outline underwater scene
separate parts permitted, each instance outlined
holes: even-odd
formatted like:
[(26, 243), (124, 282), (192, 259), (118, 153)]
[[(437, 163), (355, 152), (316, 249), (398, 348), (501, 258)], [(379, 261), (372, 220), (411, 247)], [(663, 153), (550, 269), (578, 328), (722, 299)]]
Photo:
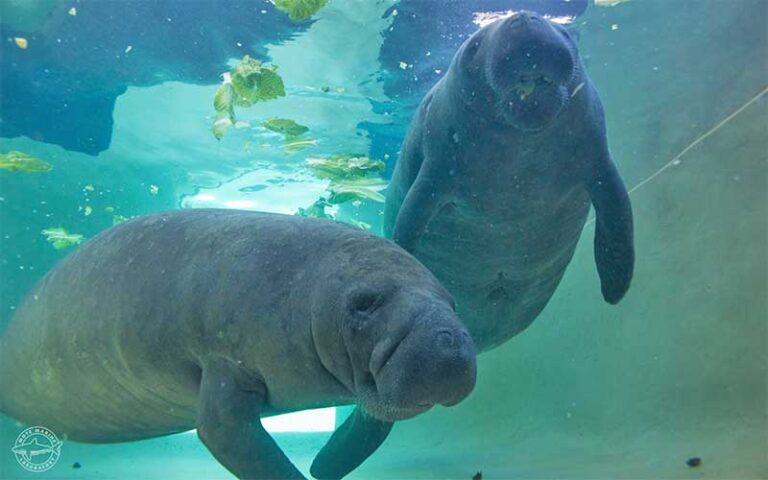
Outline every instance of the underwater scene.
[(0, 479), (768, 479), (768, 0), (0, 0)]

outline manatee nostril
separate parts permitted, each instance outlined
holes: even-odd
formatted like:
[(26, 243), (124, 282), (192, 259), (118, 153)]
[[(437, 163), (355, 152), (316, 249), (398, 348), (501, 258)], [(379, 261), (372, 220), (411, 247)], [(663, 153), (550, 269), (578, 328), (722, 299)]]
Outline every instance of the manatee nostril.
[(437, 332), (437, 343), (439, 347), (445, 348), (449, 348), (454, 346), (455, 342), (455, 336), (450, 330), (446, 329), (442, 329)]

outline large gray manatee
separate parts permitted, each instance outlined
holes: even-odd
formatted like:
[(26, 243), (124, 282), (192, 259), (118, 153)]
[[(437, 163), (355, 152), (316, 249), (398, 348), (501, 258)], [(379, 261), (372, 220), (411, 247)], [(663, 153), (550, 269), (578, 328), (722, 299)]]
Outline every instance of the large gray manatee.
[(632, 278), (634, 258), (632, 213), (628, 194), (608, 150), (602, 105), (578, 55), (576, 44), (564, 28), (532, 13), (523, 12), (481, 28), (460, 47), (446, 74), (423, 99), (409, 129), (388, 191), (385, 210), (385, 233), (423, 262), (454, 295), (460, 317), (466, 324), (479, 350), (495, 347), (525, 329), (544, 308), (563, 276), (586, 221), (591, 203), (596, 210), (595, 258), (605, 300), (613, 304), (623, 298)]
[(73, 252), (41, 280), (17, 311), (0, 343), (0, 410), (29, 424), (43, 425), (72, 440), (98, 443), (138, 440), (197, 428), (198, 436), (221, 463), (239, 478), (303, 478), (261, 425), (260, 417), (309, 408), (358, 403), (360, 407), (334, 434), (313, 463), (312, 474), (322, 478), (340, 478), (361, 463), (384, 440), (394, 421), (413, 417), (437, 404), (455, 405), (474, 388), (476, 371), (473, 341), (454, 312), (451, 296), (424, 266), (392, 242), (328, 220), (228, 210), (187, 210), (148, 216), (108, 229)]

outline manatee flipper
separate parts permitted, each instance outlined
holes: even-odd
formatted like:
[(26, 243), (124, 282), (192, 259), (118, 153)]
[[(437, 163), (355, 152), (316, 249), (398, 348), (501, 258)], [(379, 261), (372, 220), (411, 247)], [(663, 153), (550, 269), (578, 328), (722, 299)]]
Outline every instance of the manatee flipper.
[(596, 213), (596, 228), (594, 246), (595, 259), (601, 282), (601, 288), (604, 299), (611, 304), (617, 304), (628, 290), (633, 274), (635, 255), (634, 251), (632, 210), (627, 190), (610, 156), (606, 156), (605, 160), (599, 164), (595, 177), (586, 182)]
[(357, 407), (353, 412), (335, 432), (313, 461), (310, 472), (315, 478), (323, 480), (340, 479), (349, 473), (361, 464), (382, 444), (391, 430), (393, 423), (380, 421), (366, 414), (361, 408)]
[(441, 206), (443, 196), (437, 176), (430, 171), (429, 165), (425, 162), (406, 194), (398, 213), (392, 234), (392, 240), (409, 253), (413, 253), (425, 231), (429, 222)]
[(239, 383), (236, 366), (224, 361), (215, 361), (203, 366), (199, 397), (197, 423), (198, 436), (217, 460), (240, 479), (301, 479), (305, 478), (285, 455), (277, 444), (261, 425), (260, 412), (265, 399), (266, 388), (262, 385), (246, 392)]

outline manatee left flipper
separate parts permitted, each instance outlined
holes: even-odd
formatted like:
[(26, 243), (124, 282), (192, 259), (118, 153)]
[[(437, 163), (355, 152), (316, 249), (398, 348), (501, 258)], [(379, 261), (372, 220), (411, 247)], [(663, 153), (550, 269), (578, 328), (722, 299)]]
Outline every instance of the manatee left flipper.
[(238, 372), (236, 367), (223, 360), (209, 361), (203, 366), (198, 405), (197, 431), (200, 439), (219, 462), (240, 479), (305, 479), (303, 475), (288, 459), (274, 440), (263, 427), (260, 420), (260, 412), (266, 396), (266, 388), (261, 384), (253, 391), (243, 389), (239, 383)]
[(380, 421), (366, 414), (361, 408), (357, 407), (341, 426), (334, 432), (329, 440), (314, 459), (310, 469), (311, 476), (323, 480), (340, 479), (349, 473), (365, 461), (385, 440), (392, 428), (393, 423)]
[(617, 304), (628, 290), (633, 275), (635, 256), (633, 234), (633, 217), (628, 192), (610, 156), (606, 154), (602, 162), (598, 164), (595, 176), (586, 182), (589, 193), (596, 212), (596, 228), (594, 246), (595, 259), (601, 282), (601, 288), (604, 299), (611, 304)]

